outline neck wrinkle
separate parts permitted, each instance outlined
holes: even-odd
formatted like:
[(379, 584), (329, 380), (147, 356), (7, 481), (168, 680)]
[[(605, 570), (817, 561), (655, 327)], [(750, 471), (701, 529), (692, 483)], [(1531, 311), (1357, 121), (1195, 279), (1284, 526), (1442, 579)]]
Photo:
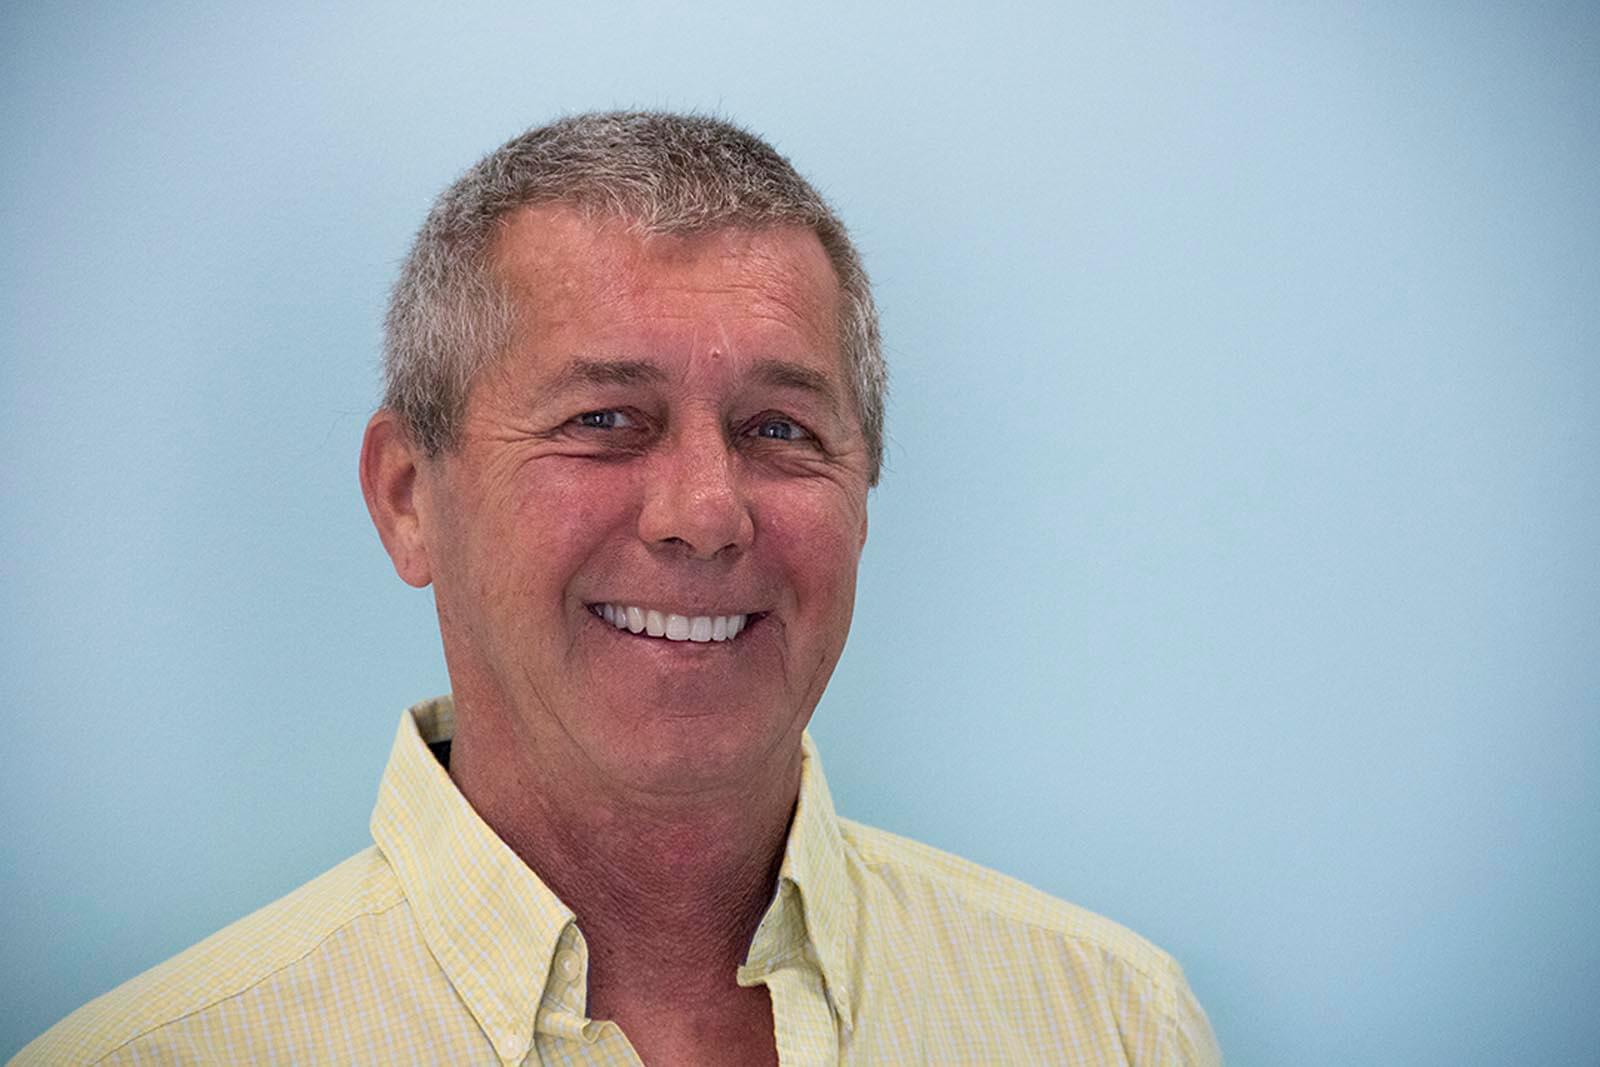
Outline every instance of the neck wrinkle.
[[(519, 738), (478, 737), (459, 714), (449, 773), (474, 809), (575, 915), (589, 950), (589, 1017), (611, 1018), (617, 1003), (704, 1004), (718, 996), (738, 994), (736, 973), (773, 895), (799, 790), (801, 755), (798, 739), (779, 767), (750, 788), (728, 790), (715, 796), (673, 798), (564, 797), (558, 783), (536, 773), (529, 747)], [(481, 753), (516, 755), (480, 760)]]

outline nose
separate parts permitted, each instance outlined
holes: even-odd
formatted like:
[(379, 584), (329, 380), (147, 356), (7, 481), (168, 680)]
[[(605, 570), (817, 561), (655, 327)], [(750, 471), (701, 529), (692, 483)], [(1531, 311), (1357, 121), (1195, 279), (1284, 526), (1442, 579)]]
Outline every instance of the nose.
[(754, 520), (739, 477), (738, 458), (718, 427), (682, 428), (660, 448), (647, 472), (648, 481), (638, 521), (638, 536), (652, 547), (704, 560), (735, 556), (749, 546), (754, 535)]

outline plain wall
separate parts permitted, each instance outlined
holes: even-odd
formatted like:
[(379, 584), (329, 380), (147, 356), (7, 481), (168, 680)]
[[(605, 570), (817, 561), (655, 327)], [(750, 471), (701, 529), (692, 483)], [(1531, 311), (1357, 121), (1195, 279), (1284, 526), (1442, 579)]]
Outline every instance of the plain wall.
[(435, 192), (508, 135), (567, 111), (629, 105), (714, 109), (767, 135), (832, 198), (858, 237), (879, 294), (894, 377), (887, 473), (875, 496), (852, 642), (813, 723), (842, 812), (974, 858), (1126, 923), (1178, 956), (1235, 1065), (1594, 1063), (1600, 1036), (1600, 491), (1600, 17), (1592, 5), (592, 4), (8, 4), (0, 13), (0, 661), (6, 722), (0, 849), (0, 1057), (79, 1004), (358, 850), (400, 709), (447, 686), (429, 597), (394, 578), (357, 493), (356, 446), (376, 396), (380, 312), (398, 261)]

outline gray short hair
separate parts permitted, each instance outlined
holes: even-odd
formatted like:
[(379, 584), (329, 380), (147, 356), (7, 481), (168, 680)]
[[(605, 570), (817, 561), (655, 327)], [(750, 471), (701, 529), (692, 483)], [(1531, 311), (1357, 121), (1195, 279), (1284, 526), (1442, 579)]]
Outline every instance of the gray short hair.
[(392, 293), (385, 323), (385, 406), (398, 414), (417, 445), (430, 457), (446, 452), (457, 443), (468, 390), (476, 374), (506, 348), (512, 319), (507, 296), (492, 274), (491, 250), (502, 221), (518, 207), (553, 203), (569, 204), (596, 217), (620, 217), (644, 234), (686, 234), (728, 227), (803, 226), (817, 234), (843, 291), (840, 339), (869, 453), (869, 482), (876, 485), (882, 463), (884, 406), (887, 381), (875, 306), (866, 272), (844, 226), (819, 193), (769, 143), (731, 124), (711, 117), (653, 112), (582, 113), (523, 133), (482, 159), (439, 196), (415, 239)]

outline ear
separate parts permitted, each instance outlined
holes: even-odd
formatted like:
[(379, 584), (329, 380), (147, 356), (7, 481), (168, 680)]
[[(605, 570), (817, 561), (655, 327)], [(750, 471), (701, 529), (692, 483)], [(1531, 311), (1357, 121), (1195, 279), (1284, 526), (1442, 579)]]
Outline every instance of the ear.
[(397, 573), (408, 584), (420, 588), (430, 584), (432, 576), (419, 506), (421, 470), (421, 457), (395, 412), (380, 409), (367, 424), (360, 457), (360, 482), (369, 513)]

